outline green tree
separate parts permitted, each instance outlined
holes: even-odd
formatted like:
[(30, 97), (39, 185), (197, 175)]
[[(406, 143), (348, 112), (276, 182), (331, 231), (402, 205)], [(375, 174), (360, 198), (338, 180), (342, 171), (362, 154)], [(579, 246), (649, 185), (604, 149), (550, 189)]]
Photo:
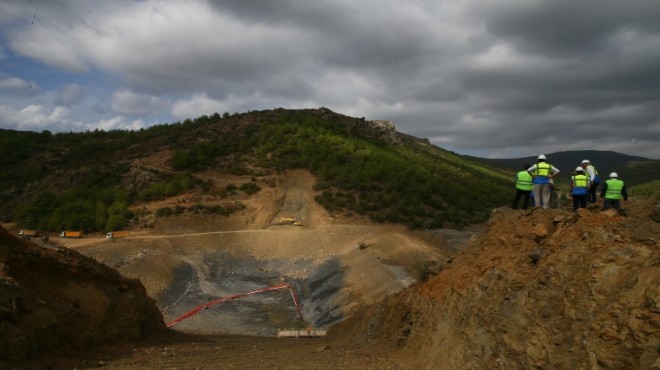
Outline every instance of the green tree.
[(187, 170), (195, 167), (196, 162), (194, 158), (189, 151), (181, 150), (176, 150), (173, 155), (170, 164), (175, 170)]
[(108, 208), (108, 220), (106, 225), (105, 230), (106, 231), (118, 230), (124, 228), (127, 224), (130, 217), (130, 213), (127, 206), (126, 202), (122, 200), (117, 200)]

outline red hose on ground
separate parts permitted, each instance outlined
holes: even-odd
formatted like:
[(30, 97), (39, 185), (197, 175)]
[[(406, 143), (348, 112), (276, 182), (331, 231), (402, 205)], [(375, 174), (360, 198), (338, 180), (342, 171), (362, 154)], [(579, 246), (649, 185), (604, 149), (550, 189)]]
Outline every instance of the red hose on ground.
[(304, 324), (304, 321), (301, 310), (298, 297), (293, 286), (287, 283), (274, 286), (262, 288), (257, 290), (233, 295), (217, 299), (198, 306), (168, 323), (167, 325), (168, 329), (177, 323), (197, 314), (203, 310), (223, 302), (244, 297), (250, 295), (279, 289), (288, 288), (292, 296), (300, 321)]

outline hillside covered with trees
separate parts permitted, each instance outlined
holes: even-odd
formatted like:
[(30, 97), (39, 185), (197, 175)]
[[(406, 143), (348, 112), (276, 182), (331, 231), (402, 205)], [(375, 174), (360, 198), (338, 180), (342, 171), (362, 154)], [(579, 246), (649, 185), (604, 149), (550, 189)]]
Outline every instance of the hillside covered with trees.
[[(289, 169), (309, 169), (317, 178), (318, 202), (332, 212), (352, 213), (369, 217), (372, 221), (399, 223), (415, 228), (459, 227), (485, 221), (493, 208), (507, 204), (511, 195), (512, 181), (509, 174), (431, 145), (426, 141), (396, 132), (392, 124), (341, 115), (324, 108), (309, 110), (292, 110), (278, 109), (237, 114), (216, 114), (134, 131), (99, 131), (75, 133), (27, 132), (0, 130), (0, 188), (0, 212), (3, 222), (16, 222), (20, 227), (53, 231), (75, 228), (87, 232), (113, 230), (130, 226), (139, 214), (138, 204), (166, 198), (185, 192), (199, 192), (222, 198), (238, 194), (246, 198), (261, 191), (256, 180), (271, 173)], [(250, 175), (253, 181), (217, 189), (212, 182), (202, 180), (197, 174), (209, 170), (234, 175)], [(149, 174), (137, 181), (133, 178), (140, 158), (165, 152), (169, 155), (168, 169), (139, 169)], [(225, 208), (199, 206), (195, 209), (175, 211), (213, 212), (227, 215), (242, 208), (238, 200), (233, 207)]]

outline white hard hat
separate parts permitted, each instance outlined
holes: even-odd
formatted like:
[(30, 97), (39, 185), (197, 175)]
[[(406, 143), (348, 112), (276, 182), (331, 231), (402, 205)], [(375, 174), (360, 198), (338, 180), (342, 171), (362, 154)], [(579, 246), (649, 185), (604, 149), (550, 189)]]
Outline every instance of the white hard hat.
[(609, 175), (609, 177), (614, 178), (618, 178), (618, 174), (615, 172), (611, 172)]
[(585, 159), (580, 163), (585, 164), (590, 164), (590, 161), (587, 159)]
[(541, 160), (541, 159), (545, 160), (546, 158), (547, 157), (543, 154), (542, 154), (538, 156), (538, 159)]
[(581, 166), (577, 166), (579, 167), (576, 167), (575, 171), (578, 172), (584, 172), (584, 170)]

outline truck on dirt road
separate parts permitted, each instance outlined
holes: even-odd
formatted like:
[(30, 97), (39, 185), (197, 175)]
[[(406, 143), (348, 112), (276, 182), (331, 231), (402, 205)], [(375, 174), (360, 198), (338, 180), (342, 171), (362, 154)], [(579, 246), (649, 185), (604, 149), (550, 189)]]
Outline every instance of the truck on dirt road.
[(24, 239), (30, 239), (30, 238), (39, 236), (39, 234), (37, 230), (20, 230), (19, 235)]
[(63, 231), (60, 233), (60, 237), (69, 238), (79, 238), (82, 236), (82, 232), (80, 231)]
[(129, 231), (112, 231), (114, 232), (109, 232), (106, 234), (106, 238), (109, 239), (125, 237), (128, 237), (129, 235)]

